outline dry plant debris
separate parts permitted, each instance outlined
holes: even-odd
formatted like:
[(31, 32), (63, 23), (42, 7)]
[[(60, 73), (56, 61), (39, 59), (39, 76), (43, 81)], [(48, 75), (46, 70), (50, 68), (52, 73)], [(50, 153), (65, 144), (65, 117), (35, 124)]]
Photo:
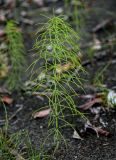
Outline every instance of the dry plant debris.
[(50, 114), (51, 109), (49, 108), (47, 109), (45, 109), (35, 113), (33, 116), (35, 118), (41, 118), (45, 117)]
[(13, 99), (11, 97), (7, 96), (3, 96), (1, 99), (3, 102), (9, 105), (13, 103)]

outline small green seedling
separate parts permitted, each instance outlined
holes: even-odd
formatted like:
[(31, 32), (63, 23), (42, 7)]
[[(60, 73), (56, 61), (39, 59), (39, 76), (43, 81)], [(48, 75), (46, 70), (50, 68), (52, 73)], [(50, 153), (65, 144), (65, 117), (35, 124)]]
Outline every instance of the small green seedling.
[[(104, 78), (104, 74), (108, 68), (110, 64), (110, 62), (107, 63), (104, 67), (97, 70), (96, 73), (93, 79), (93, 83), (95, 86), (100, 88), (100, 87), (102, 88), (102, 86), (104, 86), (103, 84), (104, 84), (104, 80), (106, 79)], [(104, 88), (104, 87), (103, 87)]]
[(0, 98), (0, 103), (3, 107), (5, 112), (5, 119), (3, 127), (0, 128), (0, 160), (27, 160), (25, 159), (32, 160), (40, 160), (40, 154), (37, 150), (33, 148), (29, 137), (28, 131), (23, 131), (25, 130), (19, 131), (17, 132), (12, 134), (8, 133), (8, 128), (10, 128), (9, 123), (8, 117), (5, 105), (3, 102), (1, 96)]
[(14, 89), (18, 89), (21, 85), (21, 79), (22, 73), (24, 69), (25, 62), (25, 58), (24, 55), (25, 49), (22, 36), (20, 29), (18, 28), (15, 22), (11, 20), (12, 21), (8, 21), (6, 27), (6, 32), (8, 43), (8, 55), (10, 60), (9, 64), (10, 62), (10, 69), (11, 67), (10, 74), (9, 73), (7, 83), (9, 88), (9, 89), (13, 90)]
[(79, 0), (71, 0), (73, 1), (69, 0), (64, 0), (64, 8), (65, 6), (64, 14), (65, 14), (72, 18), (72, 24), (76, 30), (76, 32), (77, 30), (79, 34), (81, 34), (84, 32), (81, 32), (84, 24), (84, 17), (86, 16), (85, 11), (86, 13), (85, 9), (85, 5), (83, 1)]
[[(66, 117), (70, 116), (69, 113), (70, 111), (72, 116), (73, 115), (78, 115), (83, 116), (83, 114), (77, 110), (77, 106), (76, 106), (73, 98), (78, 95), (75, 90), (74, 88), (82, 86), (80, 74), (80, 72), (83, 72), (84, 70), (81, 64), (79, 54), (79, 48), (78, 43), (79, 37), (77, 33), (71, 28), (69, 24), (64, 21), (62, 17), (54, 17), (49, 19), (47, 23), (43, 26), (43, 32), (41, 34), (37, 33), (37, 38), (34, 45), (34, 50), (36, 50), (38, 57), (32, 64), (32, 77), (36, 78), (35, 79), (35, 82), (38, 82), (34, 89), (37, 91), (42, 87), (40, 86), (47, 86), (45, 87), (44, 87), (44, 91), (51, 93), (51, 96), (47, 96), (47, 97), (49, 101), (49, 106), (51, 110), (48, 126), (52, 129), (49, 129), (50, 133), (54, 135), (54, 141), (56, 145), (57, 149), (60, 139), (64, 137), (63, 136), (61, 132), (62, 128), (68, 126), (72, 127), (74, 129), (72, 124), (69, 123), (66, 119)], [(34, 69), (38, 67), (33, 67), (38, 64), (39, 65), (38, 69)], [(65, 112), (69, 112), (66, 115)]]
[(3, 129), (0, 129), (0, 159), (3, 160), (15, 160), (17, 159), (22, 160), (26, 160), (26, 159), (30, 160), (34, 159), (32, 160), (40, 160), (40, 153), (32, 147), (32, 145), (30, 141), (30, 139), (28, 135), (29, 134), (23, 131), (20, 131), (16, 133), (8, 135), (8, 134), (5, 133)]

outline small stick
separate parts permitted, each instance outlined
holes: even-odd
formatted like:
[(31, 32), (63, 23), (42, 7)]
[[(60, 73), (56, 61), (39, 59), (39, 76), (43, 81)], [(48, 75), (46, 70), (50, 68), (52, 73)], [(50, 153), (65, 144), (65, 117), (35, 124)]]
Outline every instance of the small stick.
[[(12, 120), (16, 115), (16, 114), (22, 110), (23, 106), (21, 106), (21, 107), (17, 109), (15, 113), (10, 117), (9, 116), (8, 121)], [(4, 124), (6, 120), (0, 120), (0, 123)]]

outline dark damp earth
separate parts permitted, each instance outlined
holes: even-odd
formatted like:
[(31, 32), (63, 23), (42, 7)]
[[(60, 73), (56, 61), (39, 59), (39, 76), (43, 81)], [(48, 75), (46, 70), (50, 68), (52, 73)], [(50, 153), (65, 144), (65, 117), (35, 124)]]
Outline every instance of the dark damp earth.
[[(101, 117), (106, 124), (105, 128), (110, 134), (109, 136), (105, 136), (101, 135), (99, 137), (94, 133), (89, 132), (83, 135), (83, 140), (77, 139), (72, 138), (73, 134), (73, 130), (69, 128), (66, 128), (62, 131), (67, 141), (67, 149), (62, 141), (53, 158), (55, 160), (116, 160), (116, 109), (111, 109), (106, 111), (102, 111), (100, 114)], [(16, 131), (27, 130), (29, 134), (33, 147), (39, 150), (40, 145), (43, 141), (47, 134), (48, 127), (47, 126), (49, 116), (39, 119), (35, 119), (32, 117), (32, 113), (43, 106), (47, 106), (47, 100), (44, 98), (42, 99), (33, 95), (29, 95), (23, 90), (19, 91), (21, 92), (15, 91), (10, 95), (13, 99), (13, 104), (6, 106), (8, 117), (14, 115), (9, 122), (9, 134), (15, 133)], [(115, 9), (116, 5), (116, 0), (99, 0), (92, 3), (92, 9), (88, 15), (85, 19), (84, 29), (84, 33), (89, 33), (82, 36), (81, 44), (83, 53), (85, 54), (87, 53), (86, 46), (91, 43), (94, 35), (101, 41), (105, 39), (106, 43), (112, 34), (116, 38), (115, 30), (116, 24), (116, 13)], [(88, 86), (92, 83), (95, 74), (99, 68), (103, 68), (110, 60), (110, 64), (107, 69), (104, 73), (104, 84), (110, 89), (116, 90), (116, 55), (115, 46), (111, 47), (104, 47), (101, 51), (97, 50), (93, 59), (92, 62), (84, 57), (83, 61), (83, 65), (88, 73), (86, 78), (88, 82), (84, 82), (85, 88), (85, 93), (81, 92), (83, 94), (92, 94), (96, 92), (96, 91)], [(53, 5), (52, 1), (48, 1), (45, 5), (46, 5), (43, 10), (41, 7), (37, 10), (37, 6), (33, 5), (26, 9), (20, 5), (16, 7), (17, 13), (17, 18), (20, 22), (23, 31), (25, 44), (27, 49), (28, 54), (27, 58), (30, 65), (32, 56), (33, 52), (29, 51), (32, 47), (33, 42), (32, 38), (34, 37), (33, 32), (37, 29), (35, 23), (46, 21), (40, 16), (38, 19), (38, 15), (45, 10), (50, 16), (52, 13), (49, 8)], [(102, 22), (102, 21), (113, 19), (113, 28), (111, 24), (111, 26), (105, 28), (104, 26), (97, 30), (95, 27)], [(69, 118), (69, 121), (73, 122), (78, 130), (81, 130), (82, 124), (82, 120), (77, 117), (73, 117), (75, 119)], [(48, 154), (52, 154), (53, 143), (53, 139), (51, 137), (45, 145), (46, 150)], [(23, 11), (25, 10), (29, 20), (32, 21), (33, 25), (28, 25), (19, 13)], [(3, 106), (1, 104), (0, 109), (0, 120), (5, 119)], [(92, 120), (94, 115), (92, 115), (90, 111), (87, 111), (87, 117)], [(62, 1), (58, 1), (56, 7), (62, 7)], [(74, 98), (78, 108), (79, 103), (77, 102), (79, 98)], [(0, 126), (4, 126), (1, 120), (0, 122)], [(94, 34), (92, 30), (96, 30)], [(25, 76), (24, 75), (25, 79), (29, 76)], [(99, 104), (96, 105), (98, 108)], [(20, 110), (17, 112), (18, 108)]]

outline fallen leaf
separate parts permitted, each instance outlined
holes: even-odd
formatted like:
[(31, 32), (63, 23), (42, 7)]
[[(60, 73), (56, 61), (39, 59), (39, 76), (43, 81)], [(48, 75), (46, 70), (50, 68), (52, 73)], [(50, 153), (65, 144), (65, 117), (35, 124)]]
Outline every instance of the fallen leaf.
[(111, 133), (105, 130), (100, 127), (95, 127), (97, 132), (98, 132), (98, 134), (105, 136), (109, 136), (110, 134)]
[(80, 136), (76, 130), (75, 129), (72, 137), (75, 139), (79, 139), (83, 140)]
[(92, 100), (91, 100), (88, 102), (87, 102), (84, 104), (78, 107), (84, 110), (86, 110), (92, 107), (94, 104), (98, 103), (102, 103), (103, 102), (102, 98), (96, 98)]
[(49, 108), (44, 110), (43, 110), (35, 113), (33, 117), (36, 118), (41, 118), (45, 117), (50, 114), (51, 109)]
[(8, 96), (3, 96), (1, 99), (4, 103), (9, 104), (9, 105), (13, 103), (13, 99)]
[(92, 131), (93, 130), (97, 135), (98, 138), (99, 136), (99, 134), (105, 136), (107, 136), (111, 133), (109, 132), (104, 129), (101, 128), (103, 127), (97, 127), (91, 124), (90, 121), (87, 121), (85, 124), (85, 129), (86, 133), (88, 130), (90, 133), (90, 129)]

